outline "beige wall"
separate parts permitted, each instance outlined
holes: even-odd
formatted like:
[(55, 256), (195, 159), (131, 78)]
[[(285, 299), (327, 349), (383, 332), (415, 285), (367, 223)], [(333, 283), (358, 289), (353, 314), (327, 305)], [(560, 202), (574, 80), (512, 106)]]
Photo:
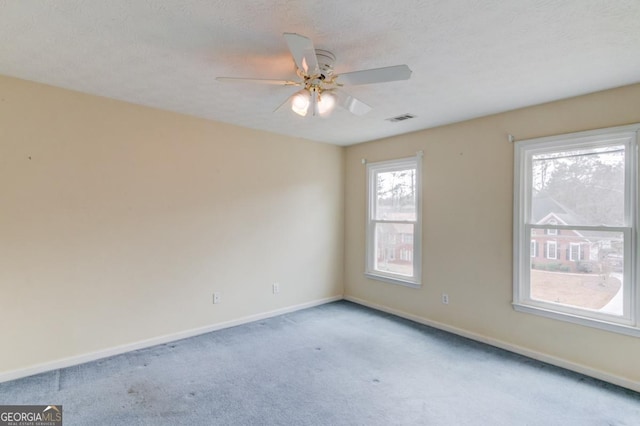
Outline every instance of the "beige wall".
[[(0, 374), (66, 358), (341, 295), (343, 290), (343, 148), (250, 130), (0, 76), (0, 343)], [(211, 301), (214, 290), (222, 293), (222, 303), (214, 306)], [(279, 281), (282, 293), (274, 297), (271, 284)]]
[[(520, 139), (640, 122), (640, 85), (623, 88), (364, 144), (342, 148), (221, 124), (0, 76), (0, 342), (0, 374), (90, 353), (341, 295), (344, 290), (348, 296), (474, 334), (640, 383), (640, 339), (516, 312), (511, 307), (513, 146), (507, 140), (507, 132)], [(361, 157), (374, 161), (411, 155), (424, 150), (424, 220), (423, 287), (417, 290), (364, 279), (364, 234), (365, 180)], [(222, 303), (214, 306), (211, 301), (213, 291), (222, 292)], [(271, 295), (271, 283), (280, 282), (281, 294)], [(443, 291), (450, 295), (450, 305), (439, 303)]]
[[(509, 132), (519, 139), (530, 138), (640, 122), (640, 84), (622, 88), (377, 141), (348, 147), (346, 152), (345, 283), (346, 296), (447, 326), (490, 340), (541, 354), (636, 383), (640, 390), (640, 339), (517, 312), (512, 309), (513, 145), (506, 139)], [(413, 155), (418, 150), (424, 150), (423, 287), (414, 289), (368, 279), (363, 276), (365, 253), (365, 170), (360, 160), (377, 161)], [(443, 305), (440, 301), (441, 292), (450, 294), (450, 305)]]

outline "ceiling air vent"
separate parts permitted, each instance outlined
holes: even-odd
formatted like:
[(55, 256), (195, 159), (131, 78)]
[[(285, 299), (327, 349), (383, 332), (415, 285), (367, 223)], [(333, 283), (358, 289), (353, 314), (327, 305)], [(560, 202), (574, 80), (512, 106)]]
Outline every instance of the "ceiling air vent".
[(417, 116), (408, 113), (406, 114), (401, 115), (394, 117), (386, 119), (391, 122), (398, 122), (414, 118)]

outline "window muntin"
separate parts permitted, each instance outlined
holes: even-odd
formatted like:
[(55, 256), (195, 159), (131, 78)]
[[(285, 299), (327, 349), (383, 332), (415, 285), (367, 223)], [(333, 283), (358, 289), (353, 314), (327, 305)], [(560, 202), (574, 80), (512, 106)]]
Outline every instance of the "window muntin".
[(368, 203), (366, 275), (372, 278), (412, 286), (420, 286), (420, 245), (421, 241), (420, 228), (420, 213), (421, 177), (420, 156), (408, 158), (367, 164), (367, 183)]
[[(635, 193), (637, 174), (637, 133), (640, 125), (517, 142), (515, 156), (514, 281), (514, 307), (518, 310), (629, 333), (640, 335), (638, 324), (638, 284), (636, 279), (637, 261), (634, 254), (636, 250), (637, 200)], [(542, 254), (535, 253), (538, 244), (545, 248)]]

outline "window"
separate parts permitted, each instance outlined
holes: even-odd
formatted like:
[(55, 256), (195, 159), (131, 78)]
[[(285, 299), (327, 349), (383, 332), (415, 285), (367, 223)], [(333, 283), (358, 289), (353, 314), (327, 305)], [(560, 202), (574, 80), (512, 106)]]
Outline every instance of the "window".
[(405, 248), (402, 248), (400, 252), (400, 259), (404, 261), (412, 261), (412, 252), (409, 250)]
[(547, 241), (546, 244), (546, 258), (554, 260), (557, 259), (557, 242), (555, 241)]
[(420, 259), (421, 235), (421, 154), (415, 157), (367, 164), (367, 184), (368, 202), (366, 275), (371, 278), (416, 287), (420, 285), (421, 279)]
[[(558, 230), (555, 228), (550, 228), (546, 229), (546, 234), (549, 235), (556, 235), (558, 234)], [(548, 223), (551, 225), (557, 225), (557, 221), (552, 219)]]
[(581, 259), (581, 245), (578, 243), (570, 243), (570, 249), (569, 256), (568, 256), (571, 261), (577, 261)]
[(537, 256), (537, 241), (535, 240), (531, 240), (530, 254), (532, 258), (538, 257)]
[[(637, 176), (637, 138), (640, 124), (516, 142), (514, 179), (514, 308), (519, 311), (531, 313), (633, 335), (640, 336), (640, 287), (638, 283), (637, 236), (638, 214), (636, 188)], [(544, 245), (543, 256), (533, 259), (538, 254), (534, 238)]]

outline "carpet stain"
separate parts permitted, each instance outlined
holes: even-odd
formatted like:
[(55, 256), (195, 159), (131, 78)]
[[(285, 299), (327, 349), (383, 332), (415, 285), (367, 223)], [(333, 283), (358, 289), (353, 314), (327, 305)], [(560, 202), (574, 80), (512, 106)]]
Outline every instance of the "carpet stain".
[(137, 406), (145, 407), (146, 408), (150, 408), (154, 406), (156, 401), (157, 394), (157, 390), (148, 384), (144, 383), (141, 383), (133, 385), (128, 388), (127, 393), (133, 398), (134, 398), (132, 402)]
[(380, 380), (375, 378), (373, 380), (374, 383), (380, 383)]

